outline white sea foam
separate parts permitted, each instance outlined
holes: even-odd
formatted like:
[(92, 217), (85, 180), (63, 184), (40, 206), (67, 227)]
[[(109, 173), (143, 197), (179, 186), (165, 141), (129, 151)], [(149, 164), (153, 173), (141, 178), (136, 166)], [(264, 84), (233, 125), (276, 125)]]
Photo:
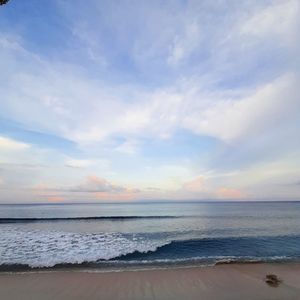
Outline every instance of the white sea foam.
[(34, 267), (51, 267), (58, 264), (79, 264), (85, 262), (94, 262), (98, 260), (107, 260), (138, 251), (145, 253), (150, 251), (154, 251), (159, 247), (169, 243), (161, 240), (151, 240), (135, 235), (123, 235), (119, 233), (99, 233), (95, 234), (85, 233), (77, 233), (50, 231), (29, 230), (7, 226), (5, 230), (1, 229), (0, 250), (0, 265), (25, 264)]

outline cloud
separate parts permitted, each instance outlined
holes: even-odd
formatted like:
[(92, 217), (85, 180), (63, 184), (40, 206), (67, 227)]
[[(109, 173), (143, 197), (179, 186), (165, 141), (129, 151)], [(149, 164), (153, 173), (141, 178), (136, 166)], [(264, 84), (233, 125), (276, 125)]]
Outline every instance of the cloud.
[(25, 150), (30, 148), (30, 145), (22, 142), (17, 141), (13, 139), (1, 136), (0, 137), (0, 152), (1, 150), (10, 151), (20, 151)]
[(83, 159), (76, 159), (70, 158), (65, 161), (65, 166), (75, 168), (84, 168), (90, 166), (93, 162), (91, 160)]
[(88, 176), (83, 184), (64, 186), (51, 185), (42, 183), (35, 186), (31, 189), (35, 197), (34, 198), (41, 201), (44, 200), (58, 202), (82, 201), (84, 196), (84, 199), (89, 201), (106, 200), (130, 200), (137, 199), (141, 191), (138, 189), (120, 185), (115, 184), (111, 182), (104, 178), (93, 175)]
[(218, 197), (224, 199), (241, 199), (245, 197), (246, 195), (242, 192), (236, 189), (235, 189), (224, 187), (218, 189), (217, 194)]
[[(219, 199), (252, 199), (243, 191), (243, 187), (239, 188), (225, 187), (219, 185), (226, 183), (226, 180), (222, 180), (224, 176), (227, 177), (231, 176), (235, 177), (240, 175), (234, 174), (229, 175), (220, 173), (218, 177), (212, 176), (207, 174), (198, 176), (190, 180), (183, 182), (182, 186), (175, 192), (179, 194), (179, 198), (192, 199), (198, 200)], [(231, 179), (228, 184), (232, 183)], [(236, 181), (234, 185), (237, 185)]]
[(51, 185), (43, 183), (41, 183), (32, 187), (30, 190), (32, 193), (32, 197), (31, 201), (34, 200), (40, 202), (63, 202), (67, 200), (67, 198), (61, 195), (61, 192), (58, 192), (51, 187)]
[(298, 115), (296, 108), (299, 106), (299, 99), (297, 95), (297, 88), (298, 76), (291, 74), (287, 74), (267, 84), (260, 87), (251, 95), (246, 96), (239, 99), (217, 99), (206, 108), (202, 110), (196, 110), (185, 116), (183, 123), (186, 128), (188, 128), (198, 134), (213, 136), (227, 142), (251, 137), (252, 134), (261, 134), (261, 132), (272, 131), (278, 126), (297, 119)]
[[(10, 101), (3, 103), (3, 114), (21, 122), (29, 128), (37, 128), (41, 131), (53, 133), (81, 144), (93, 144), (120, 137), (131, 140), (136, 140), (146, 136), (153, 138), (168, 138), (178, 130), (184, 128), (200, 135), (208, 135), (227, 141), (237, 138), (248, 131), (258, 111), (260, 122), (272, 105), (282, 109), (282, 105), (272, 98), (277, 96), (272, 91), (268, 93), (265, 89), (276, 89), (277, 81), (272, 78), (264, 78), (260, 84), (250, 88), (221, 89), (215, 84), (226, 79), (231, 74), (246, 68), (245, 63), (248, 58), (238, 54), (246, 49), (239, 49), (245, 40), (254, 40), (263, 43), (255, 34), (250, 34), (249, 30), (260, 26), (252, 26), (253, 20), (260, 19), (261, 14), (266, 15), (264, 29), (270, 39), (277, 35), (274, 25), (278, 15), (285, 25), (280, 27), (283, 35), (294, 30), (297, 13), (297, 0), (271, 5), (253, 4), (245, 16), (243, 12), (246, 4), (242, 4), (235, 9), (224, 11), (228, 17), (225, 21), (218, 15), (218, 26), (212, 26), (209, 21), (216, 9), (214, 5), (201, 6), (190, 2), (182, 8), (180, 3), (173, 4), (171, 13), (165, 6), (141, 4), (129, 11), (115, 10), (115, 3), (100, 6), (95, 0), (87, 7), (79, 3), (75, 8), (63, 3), (60, 7), (70, 23), (73, 34), (83, 31), (88, 44), (96, 51), (106, 39), (105, 32), (96, 32), (92, 29), (107, 25), (115, 34), (116, 43), (122, 44), (121, 50), (133, 59), (137, 52), (147, 53), (146, 49), (155, 41), (159, 40), (158, 45), (151, 49), (153, 58), (164, 56), (163, 60), (169, 64), (176, 65), (195, 52), (201, 52), (205, 44), (209, 51), (204, 56), (211, 66), (209, 70), (201, 70), (205, 73), (188, 72), (170, 79), (167, 84), (149, 87), (138, 84), (123, 84), (118, 86), (104, 77), (98, 79), (83, 72), (80, 66), (59, 61), (49, 62), (45, 57), (26, 48), (26, 44), (17, 36), (6, 36), (2, 34), (2, 53), (8, 55), (8, 59), (2, 63), (7, 71), (17, 63), (18, 72), (7, 72), (7, 78), (12, 84), (3, 89), (3, 94), (9, 96)], [(200, 55), (189, 61), (189, 69), (201, 64), (204, 58)], [(134, 34), (134, 50), (120, 36), (121, 32), (130, 38)], [(110, 18), (120, 19), (121, 24), (128, 20), (130, 16), (130, 24), (124, 28), (117, 26)], [(136, 24), (150, 24), (145, 29), (149, 35), (136, 31)], [(256, 47), (249, 54), (255, 60), (260, 47)], [(132, 151), (134, 147), (124, 144), (119, 150)], [(132, 18), (138, 10), (143, 11), (143, 18)], [(16, 109), (21, 98), (24, 105), (24, 110)], [(84, 22), (84, 14), (91, 12), (91, 18)], [(226, 75), (215, 64), (215, 63), (226, 68)], [(105, 8), (112, 13), (108, 17), (104, 12)], [(19, 87), (16, 91), (9, 88), (13, 85)], [(237, 56), (242, 58), (239, 65), (235, 65), (238, 60)], [(103, 15), (104, 19), (99, 21), (98, 14)], [(166, 16), (166, 21), (160, 18), (156, 16)], [(168, 27), (161, 26), (165, 21)], [(237, 19), (235, 13), (241, 13)], [(169, 49), (166, 54), (162, 49)], [(77, 12), (79, 17), (73, 18)], [(157, 19), (158, 25), (152, 21)], [(290, 53), (286, 49), (285, 56)]]
[[(298, 0), (276, 1), (242, 1), (238, 2), (208, 1), (139, 2), (135, 3), (108, 1), (100, 4), (95, 0), (91, 0), (88, 5), (80, 1), (71, 2), (57, 1), (53, 7), (59, 31), (49, 25), (49, 42), (41, 43), (41, 36), (28, 34), (39, 22), (35, 19), (18, 18), (14, 20), (4, 13), (4, 27), (0, 34), (0, 85), (1, 103), (0, 118), (18, 126), (16, 131), (1, 127), (4, 136), (0, 136), (1, 167), (0, 172), (11, 191), (11, 200), (18, 187), (29, 190), (39, 182), (47, 182), (49, 186), (47, 197), (80, 198), (84, 193), (91, 197), (134, 199), (137, 195), (142, 198), (199, 198), (234, 195), (232, 189), (245, 192), (248, 197), (271, 195), (274, 189), (280, 194), (295, 197), (299, 191), (295, 188), (289, 191), (280, 184), (286, 176), (289, 181), (298, 180), (299, 175), (291, 164), (299, 161), (299, 128), (300, 124), (299, 79), (299, 4)], [(50, 135), (71, 142), (70, 149), (51, 149)], [(108, 179), (88, 177), (84, 183), (79, 182), (89, 174), (99, 174)], [(45, 23), (51, 24), (52, 18), (44, 14)], [(150, 185), (159, 190), (146, 190)], [(268, 192), (262, 185), (273, 188)], [(128, 186), (138, 187), (137, 192)], [(16, 13), (22, 14), (16, 5)], [(39, 133), (32, 138), (31, 132)], [(10, 26), (16, 20), (17, 26)], [(38, 146), (30, 141), (38, 142)]]
[(115, 148), (116, 151), (127, 154), (132, 155), (136, 154), (137, 153), (139, 148), (138, 146), (138, 142), (132, 140), (128, 140), (123, 143), (119, 145)]
[(47, 201), (52, 202), (63, 202), (67, 199), (64, 197), (60, 196), (50, 195), (49, 197), (48, 195)]
[(288, 42), (293, 34), (296, 34), (292, 31), (296, 28), (296, 21), (298, 17), (300, 7), (298, 0), (289, 0), (285, 1), (275, 1), (274, 4), (263, 8), (248, 18), (241, 27), (240, 30), (241, 34), (248, 35), (252, 35), (256, 37), (263, 38), (272, 36), (279, 35), (282, 43)]
[(202, 176), (200, 176), (192, 180), (188, 181), (184, 183), (182, 188), (185, 190), (187, 190), (189, 192), (199, 192), (203, 191), (204, 187), (204, 177)]
[[(123, 186), (114, 184), (103, 178), (95, 176), (96, 175), (91, 175), (89, 176), (88, 176), (85, 183), (74, 187), (69, 188), (65, 189), (70, 192), (91, 193), (120, 193), (129, 191), (130, 189), (127, 188)], [(137, 192), (137, 190), (130, 190), (133, 191)]]
[(179, 63), (186, 57), (190, 54), (199, 46), (200, 36), (199, 25), (195, 22), (191, 22), (187, 24), (184, 33), (181, 35), (176, 35), (172, 44), (172, 46), (170, 46), (170, 53), (167, 59), (168, 64), (172, 65), (176, 65)]

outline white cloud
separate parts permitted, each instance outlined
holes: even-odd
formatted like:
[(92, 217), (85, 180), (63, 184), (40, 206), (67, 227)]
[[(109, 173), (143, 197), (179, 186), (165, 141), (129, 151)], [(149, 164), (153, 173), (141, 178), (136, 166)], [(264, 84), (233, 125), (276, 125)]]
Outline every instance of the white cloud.
[(139, 148), (139, 146), (137, 142), (136, 141), (128, 140), (126, 141), (115, 148), (116, 151), (127, 154), (132, 155), (136, 154), (138, 152)]
[[(26, 58), (34, 64), (46, 66), (40, 75), (20, 63), (21, 75), (11, 74), (11, 80), (14, 86), (18, 86), (18, 90), (4, 89), (3, 94), (10, 97), (10, 101), (4, 102), (2, 106), (2, 113), (26, 124), (28, 128), (37, 128), (41, 131), (53, 133), (81, 144), (97, 143), (118, 136), (137, 141), (141, 137), (162, 138), (170, 138), (175, 131), (181, 128), (185, 128), (197, 134), (212, 136), (227, 142), (264, 130), (270, 130), (279, 122), (289, 122), (296, 112), (298, 103), (297, 92), (297, 77), (292, 74), (286, 75), (268, 83), (258, 86), (255, 91), (241, 89), (232, 91), (228, 90), (212, 90), (212, 86), (201, 78), (186, 81), (180, 79), (170, 86), (156, 89), (147, 92), (139, 89), (135, 92), (132, 100), (128, 103), (122, 99), (122, 87), (116, 92), (110, 87), (104, 87), (103, 83), (96, 81), (90, 81), (81, 74), (77, 74), (67, 68), (62, 75), (61, 70), (63, 66), (41, 62), (33, 55), (26, 53)], [(119, 148), (131, 153), (136, 151), (136, 143), (127, 142)], [(22, 110), (18, 108), (21, 100), (23, 104)]]
[[(8, 86), (0, 86), (3, 95), (10, 98), (2, 104), (2, 116), (8, 115), (14, 120), (22, 122), (27, 128), (55, 134), (82, 144), (96, 143), (119, 136), (129, 140), (137, 140), (141, 136), (149, 136), (159, 138), (170, 138), (177, 129), (184, 128), (200, 135), (209, 135), (225, 141), (232, 140), (249, 132), (257, 113), (261, 125), (271, 106), (276, 107), (280, 101), (272, 100), (275, 95), (263, 95), (264, 89), (268, 89), (267, 81), (272, 85), (278, 85), (266, 79), (257, 89), (256, 94), (247, 90), (247, 98), (227, 98), (227, 89), (222, 90), (212, 86), (211, 82), (216, 82), (224, 75), (213, 69), (203, 82), (203, 76), (177, 78), (166, 86), (149, 89), (142, 88), (138, 85), (132, 86), (115, 86), (104, 79), (96, 80), (84, 74), (78, 66), (55, 62), (48, 63), (45, 59), (25, 49), (18, 37), (9, 39), (2, 34), (2, 52), (9, 55), (7, 60), (2, 62), (4, 69), (8, 70), (17, 62), (18, 72), (8, 72), (7, 77), (12, 84)], [(234, 51), (247, 37), (241, 35), (259, 35), (259, 32), (250, 32), (259, 28), (271, 37), (277, 32), (278, 17), (285, 24), (279, 28), (285, 34), (291, 32), (295, 26), (294, 21), (298, 6), (296, 1), (290, 0), (263, 7), (254, 7), (244, 20), (239, 19), (235, 24), (229, 17), (228, 27), (211, 27), (205, 18), (196, 17), (198, 12), (209, 19), (215, 6), (207, 6), (207, 11), (189, 2), (180, 18), (180, 5), (171, 13), (164, 8), (160, 10), (155, 7), (144, 5), (136, 9), (146, 10), (145, 19), (138, 20), (130, 19), (132, 25), (138, 22), (149, 24), (159, 15), (166, 16), (167, 20), (158, 19), (158, 24), (145, 28), (150, 32), (141, 36), (136, 31), (136, 47), (144, 52), (151, 42), (159, 40), (152, 57), (163, 56), (171, 64), (178, 64), (193, 52), (200, 51), (207, 44), (210, 48), (208, 60), (215, 60), (217, 64), (227, 66), (227, 54), (234, 64)], [(94, 31), (96, 19), (91, 18), (86, 24), (72, 19), (73, 32), (82, 36), (82, 31), (89, 31), (92, 35), (86, 42), (97, 48), (101, 43), (101, 35)], [(105, 19), (119, 35), (125, 29), (111, 24), (111, 19)], [(115, 18), (122, 17), (121, 23), (128, 18), (127, 14), (120, 16), (120, 12), (112, 10), (117, 15), (109, 16)], [(95, 7), (96, 11), (102, 12), (102, 7), (93, 2), (91, 7)], [(186, 87), (179, 86), (186, 79), (193, 83)], [(256, 19), (263, 22), (262, 26), (252, 26)], [(119, 149), (132, 150), (134, 146), (128, 147), (128, 143)], [(130, 55), (135, 56), (133, 49), (128, 48)], [(243, 92), (243, 88), (236, 88), (234, 92)], [(19, 86), (17, 90), (11, 89), (11, 85)], [(161, 22), (171, 26), (161, 26)], [(24, 104), (20, 110), (20, 100)], [(232, 18), (231, 12), (225, 12)], [(129, 91), (131, 100), (127, 100)], [(221, 33), (230, 38), (224, 38)], [(260, 99), (267, 96), (267, 100)], [(112, 9), (114, 4), (107, 9)], [(167, 49), (167, 53), (162, 49)]]
[[(42, 131), (53, 133), (82, 144), (86, 144), (98, 142), (117, 136), (122, 136), (130, 140), (148, 136), (159, 138), (169, 138), (177, 129), (184, 128), (200, 135), (209, 135), (225, 141), (230, 141), (251, 133), (256, 132), (271, 126), (283, 115), (285, 119), (291, 117), (290, 113), (294, 114), (298, 99), (296, 98), (297, 80), (293, 74), (287, 75), (258, 87), (255, 92), (245, 91), (240, 91), (241, 96), (237, 96), (237, 90), (232, 92), (233, 98), (227, 90), (212, 92), (204, 88), (205, 83), (198, 80), (192, 80), (187, 85), (177, 82), (173, 86), (154, 90), (149, 92), (137, 91), (132, 101), (128, 104), (122, 100), (122, 88), (118, 94), (101, 87), (101, 83), (91, 82), (82, 76), (76, 77), (67, 71), (61, 77), (59, 73), (60, 66), (52, 66), (52, 70), (38, 76), (29, 73), (22, 76), (12, 76), (12, 82), (20, 88), (17, 92), (3, 90), (11, 97), (9, 102), (3, 103), (3, 112), (24, 123), (30, 128), (37, 128)], [(133, 151), (135, 147), (127, 142), (120, 149)], [(24, 104), (22, 111), (17, 108), (20, 98)], [(52, 82), (50, 89), (48, 82)]]
[(200, 38), (200, 33), (199, 26), (196, 21), (186, 24), (186, 27), (184, 33), (180, 36), (181, 35), (176, 35), (172, 44), (170, 47), (170, 53), (167, 59), (167, 62), (171, 65), (175, 65), (179, 63), (186, 57), (190, 54), (199, 46)]
[(300, 100), (297, 94), (297, 76), (292, 74), (288, 74), (265, 85), (258, 88), (253, 94), (240, 99), (216, 99), (210, 103), (207, 107), (202, 110), (192, 110), (184, 117), (183, 126), (198, 134), (213, 136), (222, 140), (229, 142), (242, 138), (247, 139), (253, 134), (259, 134), (266, 131), (273, 131), (276, 127), (297, 119), (298, 111), (300, 104)]
[(1, 136), (0, 137), (0, 152), (1, 150), (10, 151), (21, 151), (30, 148), (30, 145), (19, 141), (17, 141), (13, 139)]
[(281, 40), (283, 43), (290, 39), (295, 33), (294, 31), (299, 13), (300, 6), (299, 1), (295, 0), (287, 0), (283, 1), (274, 1), (274, 5), (269, 5), (259, 10), (253, 15), (250, 16), (242, 25), (240, 29), (241, 34), (247, 34), (263, 38), (268, 37), (266, 38), (274, 37), (274, 35), (280, 35)]
[(76, 168), (84, 168), (90, 166), (93, 162), (91, 160), (85, 159), (76, 159), (70, 158), (66, 160), (65, 163), (66, 166)]

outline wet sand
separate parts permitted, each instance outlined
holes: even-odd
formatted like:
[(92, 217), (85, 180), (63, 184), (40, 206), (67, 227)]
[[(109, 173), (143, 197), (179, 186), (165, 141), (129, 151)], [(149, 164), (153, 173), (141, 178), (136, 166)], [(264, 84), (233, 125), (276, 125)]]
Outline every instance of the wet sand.
[[(23, 273), (0, 273), (0, 299), (36, 300), (61, 299), (67, 300), (74, 299), (82, 300), (87, 299), (115, 300), (120, 299), (136, 300), (149, 299), (185, 299), (236, 300), (276, 299), (281, 300), (300, 299), (300, 264), (234, 264), (230, 265), (220, 265), (213, 267), (202, 267), (139, 271), (108, 272), (104, 273), (69, 271), (31, 272)], [(277, 287), (270, 287), (264, 281), (264, 277), (270, 273), (275, 274), (284, 281)]]

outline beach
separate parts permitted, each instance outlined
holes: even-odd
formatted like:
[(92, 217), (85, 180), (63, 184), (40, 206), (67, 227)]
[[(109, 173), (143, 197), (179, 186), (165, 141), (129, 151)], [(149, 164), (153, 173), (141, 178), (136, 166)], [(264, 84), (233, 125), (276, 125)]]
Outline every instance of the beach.
[[(292, 203), (252, 203), (178, 203), (116, 204), (28, 205), (1, 205), (0, 214), (0, 300), (58, 300), (84, 299), (118, 300), (169, 299), (247, 300), (276, 299), (281, 300), (300, 299), (300, 234), (300, 202)], [(282, 281), (278, 287), (269, 286), (265, 281), (267, 274), (276, 274)]]
[[(26, 272), (21, 273), (15, 272), (0, 272), (0, 300), (10, 299), (35, 300), (62, 299), (66, 300), (73, 299), (99, 299), (103, 300), (108, 299), (114, 300), (119, 299), (187, 299), (232, 300), (239, 299), (248, 300), (263, 299), (276, 299), (281, 300), (300, 299), (300, 263), (279, 263), (261, 264), (226, 264), (209, 267), (192, 267), (146, 270), (107, 272), (69, 270)], [(264, 279), (267, 274), (276, 274), (283, 282), (277, 287), (272, 287), (267, 285)]]

